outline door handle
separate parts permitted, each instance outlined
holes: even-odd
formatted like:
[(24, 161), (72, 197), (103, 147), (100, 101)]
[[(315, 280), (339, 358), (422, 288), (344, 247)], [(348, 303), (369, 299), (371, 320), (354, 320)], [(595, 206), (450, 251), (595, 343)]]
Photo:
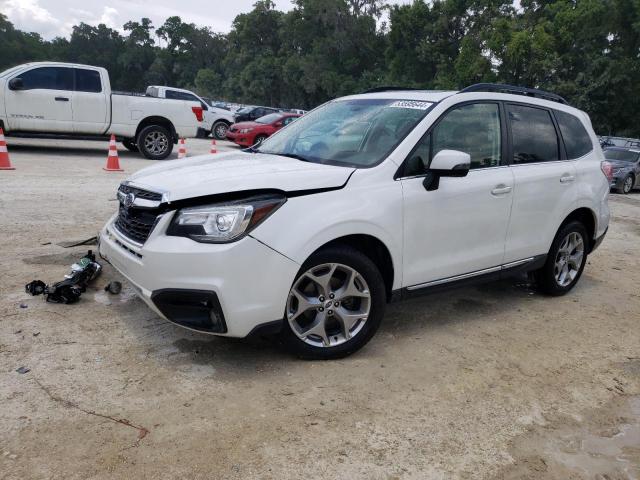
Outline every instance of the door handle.
[(490, 192), (494, 195), (502, 195), (511, 192), (512, 188), (511, 186), (507, 186), (502, 184), (497, 186)]
[(69, 98), (65, 97), (55, 97), (55, 101), (69, 102)]
[(567, 175), (563, 175), (560, 179), (560, 183), (569, 183), (574, 181), (575, 180), (575, 176), (566, 174)]

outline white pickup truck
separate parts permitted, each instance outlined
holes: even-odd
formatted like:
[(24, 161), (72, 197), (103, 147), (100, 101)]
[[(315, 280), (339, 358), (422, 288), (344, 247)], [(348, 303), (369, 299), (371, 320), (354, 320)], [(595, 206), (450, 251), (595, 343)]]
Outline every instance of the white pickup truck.
[(191, 91), (174, 87), (158, 86), (149, 86), (146, 91), (146, 94), (153, 97), (185, 100), (198, 102), (202, 105), (204, 112), (203, 124), (201, 126), (201, 136), (207, 136), (210, 134), (218, 140), (224, 140), (229, 126), (235, 122), (233, 113), (227, 110), (210, 105), (201, 97)]
[(107, 69), (92, 66), (54, 62), (39, 62), (20, 65), (0, 73), (0, 125), (7, 135), (22, 136), (36, 136), (51, 135), (71, 137), (100, 138), (114, 134), (129, 150), (141, 152), (146, 158), (159, 160), (167, 158), (173, 150), (173, 145), (182, 137), (195, 137), (203, 119), (203, 109), (199, 102), (154, 98), (139, 94), (112, 92)]

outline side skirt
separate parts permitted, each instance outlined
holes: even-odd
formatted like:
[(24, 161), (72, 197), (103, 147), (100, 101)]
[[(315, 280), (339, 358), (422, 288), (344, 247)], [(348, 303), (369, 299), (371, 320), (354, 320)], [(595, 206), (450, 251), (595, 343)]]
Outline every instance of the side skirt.
[(392, 302), (416, 297), (428, 294), (451, 290), (452, 289), (494, 281), (515, 276), (519, 274), (537, 270), (545, 265), (547, 254), (532, 257), (528, 259), (510, 263), (492, 268), (469, 273), (457, 276), (437, 280), (423, 284), (403, 288), (393, 291), (390, 300)]

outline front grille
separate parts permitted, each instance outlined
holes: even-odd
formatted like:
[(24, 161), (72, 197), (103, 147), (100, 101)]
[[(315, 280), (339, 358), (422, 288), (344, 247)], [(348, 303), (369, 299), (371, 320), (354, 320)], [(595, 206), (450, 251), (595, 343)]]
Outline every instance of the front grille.
[(162, 194), (145, 190), (125, 184), (121, 184), (118, 191), (126, 195), (132, 193), (138, 198), (154, 201), (162, 201)]
[(134, 241), (141, 244), (145, 242), (153, 229), (159, 212), (155, 209), (126, 208), (121, 204), (119, 208), (119, 214), (115, 222), (115, 226), (119, 232)]
[[(162, 194), (146, 190), (127, 184), (121, 184), (118, 190), (120, 195), (119, 213), (114, 225), (119, 232), (126, 237), (136, 242), (141, 244), (146, 241), (154, 227), (159, 214), (162, 213), (162, 209), (159, 205), (162, 200)], [(123, 196), (125, 197), (129, 194), (133, 194), (136, 198), (158, 203), (156, 208), (145, 208), (134, 205), (125, 207), (123, 203)]]

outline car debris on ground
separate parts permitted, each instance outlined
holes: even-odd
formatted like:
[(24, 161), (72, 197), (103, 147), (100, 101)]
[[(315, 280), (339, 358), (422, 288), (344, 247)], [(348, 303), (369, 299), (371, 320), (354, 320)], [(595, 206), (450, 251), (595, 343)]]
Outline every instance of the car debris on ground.
[(81, 294), (85, 292), (89, 283), (99, 276), (102, 270), (102, 266), (97, 262), (92, 250), (89, 250), (86, 256), (82, 257), (79, 261), (71, 266), (71, 272), (67, 275), (65, 275), (65, 279), (50, 286), (39, 280), (35, 280), (27, 284), (25, 287), (26, 292), (34, 296), (40, 295), (44, 295), (48, 303), (58, 303), (71, 304), (77, 302), (80, 298)]

